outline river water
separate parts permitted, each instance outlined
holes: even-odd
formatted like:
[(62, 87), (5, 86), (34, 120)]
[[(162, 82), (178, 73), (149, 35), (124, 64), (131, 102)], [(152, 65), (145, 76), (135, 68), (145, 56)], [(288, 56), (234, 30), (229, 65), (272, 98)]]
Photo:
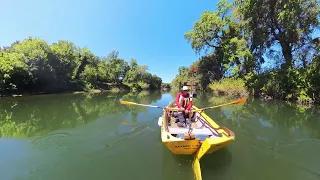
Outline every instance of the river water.
[[(167, 93), (143, 91), (139, 93), (108, 93), (92, 95), (82, 94), (38, 95), (39, 96), (0, 99), (0, 180), (86, 180), (91, 179), (124, 180), (128, 179), (147, 180), (193, 180), (192, 162), (193, 156), (180, 156), (174, 155), (161, 143), (160, 132), (157, 122), (162, 113), (160, 109), (121, 105), (119, 99), (154, 105), (166, 106), (175, 97), (174, 93)], [(313, 180), (320, 179), (320, 109), (316, 107), (309, 108), (275, 100), (263, 101), (256, 99), (248, 99), (246, 103), (207, 111), (208, 115), (220, 125), (227, 127), (235, 133), (236, 139), (232, 144), (210, 155), (204, 156), (200, 161), (203, 180), (272, 180), (277, 179), (304, 180), (308, 179)], [(199, 107), (205, 107), (220, 104), (234, 100), (224, 97), (213, 97), (209, 94), (200, 94), (194, 103)]]

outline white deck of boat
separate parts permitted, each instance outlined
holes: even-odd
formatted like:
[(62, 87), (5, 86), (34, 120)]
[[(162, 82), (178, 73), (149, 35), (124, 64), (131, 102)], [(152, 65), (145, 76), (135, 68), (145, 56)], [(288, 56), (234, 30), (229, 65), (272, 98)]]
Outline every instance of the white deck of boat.
[[(200, 128), (198, 129), (192, 129), (191, 132), (192, 133), (196, 135), (213, 135), (213, 132), (211, 131), (207, 128)], [(181, 134), (188, 133), (189, 131), (189, 129), (187, 128), (173, 128), (169, 127), (169, 132), (172, 134)]]
[[(203, 120), (201, 121), (206, 121), (200, 114), (196, 113), (196, 115), (195, 122), (192, 122), (191, 128), (191, 133), (193, 133), (195, 135), (202, 135), (214, 137), (220, 137), (218, 132), (207, 125), (203, 124), (198, 118), (200, 118)], [(190, 129), (188, 128), (180, 127), (175, 123), (175, 119), (173, 118), (171, 118), (170, 122), (170, 126), (168, 126), (168, 129), (171, 134), (181, 134), (188, 133)]]

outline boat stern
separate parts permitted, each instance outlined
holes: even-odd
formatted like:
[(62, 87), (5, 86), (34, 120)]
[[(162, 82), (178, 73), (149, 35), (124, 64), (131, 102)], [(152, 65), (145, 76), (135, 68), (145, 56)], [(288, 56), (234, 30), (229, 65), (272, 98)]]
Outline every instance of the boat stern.
[(198, 151), (201, 146), (201, 144), (200, 139), (189, 140), (185, 140), (180, 138), (177, 138), (173, 136), (169, 133), (164, 131), (164, 133), (162, 130), (161, 135), (162, 141), (173, 154), (180, 154), (189, 155), (194, 154)]
[(234, 135), (232, 136), (223, 135), (222, 137), (218, 138), (208, 138), (204, 141), (199, 149), (199, 150), (196, 155), (199, 160), (204, 154), (206, 154), (212, 153), (220, 149), (225, 147), (229, 144), (235, 140), (235, 136)]

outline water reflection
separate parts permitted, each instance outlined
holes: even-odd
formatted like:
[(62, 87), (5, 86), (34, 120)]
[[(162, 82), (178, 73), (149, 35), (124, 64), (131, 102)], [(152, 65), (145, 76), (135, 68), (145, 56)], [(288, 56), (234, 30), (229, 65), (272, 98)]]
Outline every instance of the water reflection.
[(117, 115), (130, 112), (131, 116), (131, 119), (135, 122), (139, 113), (148, 112), (147, 108), (135, 106), (126, 106), (119, 103), (120, 98), (130, 101), (149, 104), (161, 99), (161, 91), (152, 92), (152, 97), (147, 90), (135, 93), (116, 93), (94, 94), (74, 94), (52, 95), (42, 95), (29, 97), (13, 98), (5, 98), (0, 100), (0, 137), (8, 137), (23, 138), (43, 135), (58, 129), (68, 128), (72, 128), (82, 124), (86, 124), (107, 115)]
[[(163, 94), (156, 92), (143, 91), (135, 93), (107, 93), (98, 95), (88, 94), (69, 94), (0, 99), (0, 141), (1, 145), (0, 154), (2, 159), (0, 171), (3, 179), (112, 179), (157, 179), (193, 179), (192, 162), (194, 156), (177, 156), (173, 154), (162, 144), (157, 119), (162, 113), (161, 109), (156, 109), (134, 106), (120, 105), (119, 99), (141, 103), (165, 106), (176, 96), (176, 92), (169, 94)], [(204, 156), (201, 160), (203, 179), (246, 179), (250, 180), (261, 179), (319, 179), (320, 175), (319, 170), (320, 160), (318, 154), (320, 150), (319, 123), (319, 109), (298, 106), (278, 101), (263, 101), (255, 99), (248, 99), (246, 103), (209, 110), (205, 112), (220, 125), (228, 127), (236, 133), (236, 140), (226, 148), (209, 155)], [(236, 99), (227, 97), (215, 97), (208, 93), (202, 93), (193, 101), (199, 108), (222, 104)]]
[[(258, 99), (248, 98), (246, 103), (237, 104), (214, 109), (207, 111), (207, 114), (223, 126), (237, 127), (243, 131), (249, 130), (250, 131), (256, 131), (261, 128), (270, 128), (274, 130), (277, 129), (291, 133), (298, 133), (302, 134), (307, 132), (312, 138), (320, 139), (320, 123), (319, 119), (320, 111), (320, 107), (311, 107), (303, 106), (281, 101), (275, 100), (263, 101)], [(199, 93), (197, 98), (192, 99), (195, 105), (200, 108), (223, 104), (236, 100), (237, 98), (222, 96), (214, 96), (210, 93)], [(174, 98), (178, 92), (171, 91), (172, 98)]]
[[(244, 126), (262, 129), (269, 128), (277, 129), (290, 132), (301, 133), (306, 132), (314, 138), (320, 138), (319, 130), (318, 129), (320, 126), (320, 121), (317, 120), (318, 115), (319, 117), (320, 112), (318, 107), (309, 108), (304, 106), (298, 106), (294, 104), (287, 103), (275, 100), (266, 101), (262, 101), (257, 99), (253, 99), (249, 98), (246, 103), (222, 107), (208, 111), (207, 112), (210, 116), (231, 126), (239, 127)], [(201, 99), (201, 103), (197, 103), (202, 106), (201, 107), (221, 104), (230, 102), (237, 99), (233, 98), (227, 97), (211, 97), (204, 103), (205, 99)]]
[(225, 148), (224, 148), (214, 153), (210, 154), (201, 160), (202, 178), (205, 179), (210, 179), (212, 178), (212, 174), (215, 174), (215, 179), (227, 179), (229, 173), (230, 175), (230, 172), (228, 172), (232, 169), (230, 167), (232, 163), (232, 154), (229, 149)]
[[(275, 174), (290, 170), (296, 172), (292, 174), (282, 174), (283, 179), (300, 179), (306, 176), (306, 172), (311, 177), (320, 177), (320, 173), (317, 172), (315, 166), (319, 165), (320, 159), (315, 157), (320, 148), (320, 136), (319, 132), (320, 124), (319, 118), (320, 113), (318, 107), (309, 108), (296, 105), (275, 100), (264, 101), (249, 98), (246, 103), (239, 105), (228, 106), (207, 111), (207, 114), (215, 119), (218, 123), (231, 129), (236, 133), (236, 141), (227, 148), (235, 148), (232, 154), (233, 165), (242, 167), (237, 171), (244, 172), (242, 178), (252, 179), (253, 176), (248, 175), (247, 170), (240, 165), (245, 164), (249, 167), (258, 162), (264, 162), (261, 168), (255, 168), (255, 177), (258, 178), (258, 174), (269, 179), (277, 178), (277, 176), (268, 174), (265, 170), (270, 169), (269, 165), (273, 167), (275, 162), (281, 162), (274, 171)], [(225, 97), (213, 97), (208, 99), (209, 104), (222, 104), (235, 100)], [(231, 176), (221, 177), (221, 179), (226, 178), (231, 179), (235, 178), (234, 174)], [(306, 153), (309, 155), (302, 155)]]

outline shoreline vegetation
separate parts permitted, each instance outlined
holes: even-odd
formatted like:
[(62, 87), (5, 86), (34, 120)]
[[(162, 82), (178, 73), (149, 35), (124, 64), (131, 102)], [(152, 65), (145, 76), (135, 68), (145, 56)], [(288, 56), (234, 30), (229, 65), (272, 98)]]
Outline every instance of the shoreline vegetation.
[[(221, 0), (217, 5), (216, 11), (206, 11), (201, 14), (200, 19), (193, 23), (192, 29), (184, 34), (186, 41), (191, 44), (191, 48), (198, 54), (203, 54), (200, 58), (188, 67), (179, 67), (178, 73), (171, 83), (162, 83), (161, 78), (148, 72), (148, 67), (144, 65), (138, 65), (136, 60), (131, 58), (129, 62), (119, 57), (119, 52), (113, 51), (106, 56), (100, 57), (96, 56), (87, 48), (81, 48), (68, 41), (59, 41), (50, 45), (42, 39), (30, 37), (22, 41), (16, 41), (8, 47), (0, 48), (0, 96), (11, 96), (18, 97), (26, 95), (70, 93), (99, 93), (108, 91), (117, 92), (127, 90), (131, 91), (150, 90), (178, 90), (184, 82), (192, 80), (200, 83), (200, 91), (212, 91), (215, 95), (241, 96), (251, 96), (263, 99), (276, 99), (309, 105), (314, 104), (320, 104), (320, 48), (319, 25), (320, 11), (316, 0), (302, 1), (270, 2), (266, 0), (235, 0), (232, 4), (225, 0)], [(196, 74), (189, 71), (196, 69)]]
[(126, 90), (135, 91), (160, 89), (162, 84), (162, 79), (154, 74), (149, 73), (147, 65), (139, 65), (135, 59), (130, 59), (129, 62), (119, 57), (118, 51), (113, 51), (106, 56), (100, 57), (96, 56), (87, 48), (81, 48), (68, 41), (61, 40), (50, 45), (44, 39), (30, 37), (22, 41), (16, 41), (8, 47), (0, 48), (0, 96), (13, 96), (18, 97), (22, 95), (51, 94), (55, 94), (73, 92), (90, 92), (113, 91), (118, 92), (122, 90)]
[[(140, 90), (136, 91), (130, 91), (130, 89), (122, 89), (115, 87), (114, 88), (108, 89), (91, 89), (79, 91), (67, 91), (50, 93), (46, 92), (29, 93), (17, 94), (0, 94), (0, 98), (3, 97), (20, 97), (29, 96), (44, 95), (48, 95), (53, 94), (51, 95), (64, 94), (93, 94), (110, 93), (120, 93), (129, 92), (136, 93), (140, 93), (146, 90), (150, 90), (149, 89)], [(153, 91), (157, 91), (157, 89), (153, 89)], [(150, 88), (151, 92), (152, 90)]]
[[(190, 79), (199, 82), (201, 91), (212, 91), (216, 94), (221, 94), (235, 96), (251, 96), (263, 99), (276, 99), (294, 102), (307, 105), (316, 104), (320, 104), (320, 67), (319, 6), (316, 0), (288, 1), (276, 1), (272, 2), (265, 0), (235, 0), (232, 4), (225, 0), (221, 0), (217, 5), (216, 11), (206, 11), (201, 14), (200, 19), (194, 22), (191, 30), (185, 33), (185, 38), (195, 52), (202, 56), (188, 67), (183, 66), (178, 69), (178, 73), (171, 84), (173, 88), (178, 89), (182, 83)], [(189, 72), (197, 68), (196, 74)]]
[(0, 97), (15, 97), (32, 96), (40, 95), (59, 94), (86, 94), (84, 93), (93, 94), (97, 94), (110, 92), (110, 93), (127, 92), (140, 92), (144, 90), (138, 91), (131, 91), (124, 89), (117, 88), (113, 88), (111, 89), (92, 89), (80, 91), (67, 91), (56, 93), (51, 93), (43, 92), (33, 93), (15, 94), (11, 94), (1, 95), (0, 93)]

